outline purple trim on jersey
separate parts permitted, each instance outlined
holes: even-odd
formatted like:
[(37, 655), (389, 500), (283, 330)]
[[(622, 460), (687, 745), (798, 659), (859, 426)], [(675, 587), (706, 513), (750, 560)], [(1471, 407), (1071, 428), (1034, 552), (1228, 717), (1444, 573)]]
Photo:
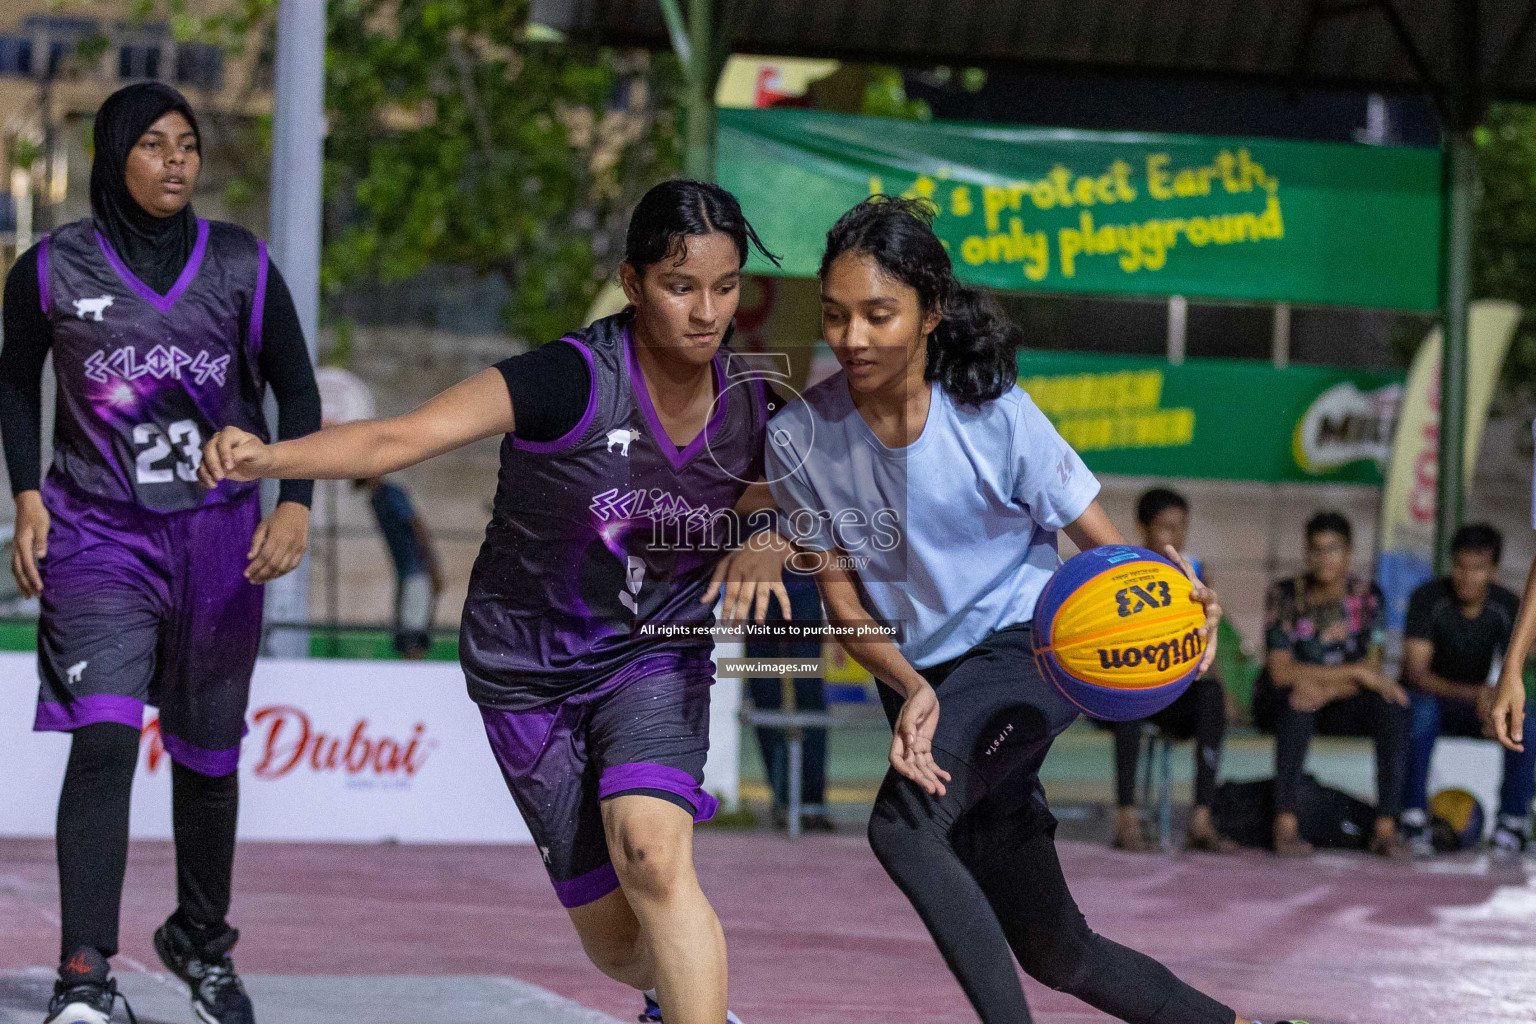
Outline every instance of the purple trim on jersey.
[(113, 722), (139, 729), (143, 727), (144, 702), (130, 697), (112, 694), (95, 694), (84, 696), (68, 703), (42, 701), (38, 703), (33, 731), (70, 731), (87, 725), (105, 722)]
[(195, 247), (181, 273), (169, 292), (162, 296), (143, 282), (124, 264), (107, 239), (98, 229), (95, 233), (97, 242), (103, 254), (120, 279), (143, 300), (151, 304), (161, 313), (168, 312), (194, 279), (206, 252), (209, 230), (208, 221), (199, 218)]
[(248, 335), (253, 354), (261, 351), (264, 306), (268, 276), (268, 255), (266, 243), (258, 239), (258, 263), (256, 284), (252, 302)]
[(658, 790), (676, 795), (687, 801), (694, 809), (694, 822), (710, 821), (718, 809), (718, 800), (703, 790), (701, 784), (694, 781), (691, 775), (678, 768), (647, 762), (616, 765), (604, 770), (599, 783), (599, 800), (605, 799), (638, 789)]
[(176, 763), (208, 777), (221, 777), (233, 773), (238, 767), (240, 746), (219, 750), (211, 750), (197, 746), (161, 730), (161, 741), (166, 751)]
[(620, 884), (613, 863), (609, 863), (568, 881), (552, 881), (558, 899), (564, 908), (572, 909), (592, 903), (618, 889)]
[(573, 444), (583, 436), (595, 417), (598, 403), (598, 394), (594, 358), (587, 345), (572, 337), (566, 337), (559, 340), (577, 348), (585, 360), (589, 376), (589, 396), (585, 410), (579, 422), (568, 432), (555, 440), (544, 442), (527, 441), (512, 435), (513, 448), (537, 454), (548, 454), (558, 452)]
[(45, 234), (38, 245), (36, 273), (37, 271), (40, 303), (45, 318), (51, 311), (51, 292), (49, 268), (49, 258), (50, 236)]
[(704, 429), (680, 452), (663, 427), (651, 401), (643, 372), (636, 355), (636, 349), (631, 328), (626, 325), (624, 337), (625, 354), (633, 393), (653, 433), (657, 448), (677, 471), (703, 449), (716, 429), (724, 419), (729, 399), (722, 365), (718, 352), (712, 361), (716, 374), (717, 396), (716, 408)]

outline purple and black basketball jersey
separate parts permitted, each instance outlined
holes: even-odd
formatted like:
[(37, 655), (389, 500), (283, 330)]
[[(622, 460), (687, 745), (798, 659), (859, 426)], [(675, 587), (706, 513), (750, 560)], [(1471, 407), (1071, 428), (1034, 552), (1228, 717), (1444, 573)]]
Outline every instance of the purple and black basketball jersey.
[(59, 228), (43, 241), (38, 258), (41, 305), (51, 324), (58, 395), (53, 462), (45, 489), (61, 486), (86, 497), (129, 503), (165, 513), (248, 497), (257, 485), (226, 482), (210, 494), (195, 481), (203, 442), (226, 424), (267, 437), (262, 407), (264, 384), (257, 369), (267, 268), (266, 246), (245, 229), (227, 223), (199, 220), (196, 245), (181, 274), (167, 295), (154, 292), (131, 272), (88, 218)]
[(767, 411), (766, 383), (739, 357), (723, 349), (714, 360), (718, 398), (706, 429), (681, 451), (668, 439), (655, 413), (635, 354), (629, 314), (618, 314), (562, 340), (577, 347), (589, 364), (592, 384), (584, 417), (566, 436), (545, 444), (505, 437), (492, 521), (473, 570), (462, 622), (460, 651), (471, 697), (481, 705), (512, 710), (536, 707), (600, 684), (642, 656), (660, 655), (707, 660), (712, 646), (708, 639), (669, 639), (656, 633), (659, 625), (709, 623), (714, 612), (700, 601), (722, 553), (741, 539), (742, 528), (731, 511), (749, 484), (762, 478)]

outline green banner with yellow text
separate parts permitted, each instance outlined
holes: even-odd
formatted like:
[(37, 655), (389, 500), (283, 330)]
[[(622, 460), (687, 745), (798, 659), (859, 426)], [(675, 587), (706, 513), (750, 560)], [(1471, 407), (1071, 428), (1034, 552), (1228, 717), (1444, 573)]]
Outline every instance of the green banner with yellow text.
[(1095, 472), (1269, 481), (1380, 483), (1403, 390), (1403, 374), (1307, 366), (1278, 370), (1267, 364), (1240, 360), (1196, 359), (1175, 367), (1161, 359), (1028, 351), (1019, 356), (1020, 384)]
[(1151, 294), (1426, 310), (1438, 308), (1441, 246), (1440, 154), (1435, 150), (1273, 140), (1102, 132), (891, 120), (811, 110), (720, 110), (717, 179), (735, 194), (770, 249), (783, 257), (782, 271), (754, 258), (752, 271), (814, 277), (827, 231), (840, 214), (873, 192), (928, 197), (939, 212), (934, 226), (963, 278), (989, 287), (1113, 294)]

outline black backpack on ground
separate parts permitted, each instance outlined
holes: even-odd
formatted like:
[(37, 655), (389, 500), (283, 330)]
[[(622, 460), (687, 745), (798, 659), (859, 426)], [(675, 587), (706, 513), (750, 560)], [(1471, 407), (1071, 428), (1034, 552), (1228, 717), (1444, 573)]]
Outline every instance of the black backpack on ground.
[[(1311, 774), (1302, 777), (1298, 786), (1298, 821), (1301, 837), (1318, 848), (1365, 849), (1377, 814), (1373, 806), (1343, 791), (1322, 785)], [(1215, 824), (1220, 833), (1244, 846), (1270, 848), (1273, 844), (1274, 799), (1272, 778), (1248, 782), (1227, 782), (1218, 787), (1211, 807)]]

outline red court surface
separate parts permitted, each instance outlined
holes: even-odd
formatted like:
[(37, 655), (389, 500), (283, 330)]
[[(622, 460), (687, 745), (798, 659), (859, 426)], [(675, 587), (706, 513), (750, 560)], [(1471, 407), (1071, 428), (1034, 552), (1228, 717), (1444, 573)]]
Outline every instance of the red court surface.
[[(1388, 864), (1356, 854), (1282, 863), (1260, 853), (1232, 857), (1128, 855), (1085, 844), (1062, 843), (1065, 868), (1089, 920), (1100, 932), (1159, 957), (1180, 975), (1253, 1017), (1299, 1016), (1318, 1024), (1500, 1024), (1536, 1021), (1536, 890), (1522, 865), (1498, 865), (1479, 857), (1412, 865)], [(518, 977), (622, 1019), (634, 1019), (637, 998), (587, 965), (532, 848), (244, 844), (238, 858), (235, 921), (245, 932), (236, 961), (246, 973), (278, 975), (489, 975)], [(888, 1024), (892, 1021), (969, 1022), (975, 1019), (916, 919), (858, 837), (810, 838), (797, 843), (766, 834), (707, 831), (699, 835), (697, 856), (704, 885), (723, 917), (731, 952), (733, 1006), (749, 1024)], [(0, 840), (0, 972), (52, 963), (57, 939), (52, 843)], [(125, 900), (122, 971), (153, 962), (148, 935), (172, 906), (172, 857), (167, 843), (134, 845)], [(1075, 1000), (1028, 982), (1032, 1003), (1042, 1023), (1109, 1020)]]

